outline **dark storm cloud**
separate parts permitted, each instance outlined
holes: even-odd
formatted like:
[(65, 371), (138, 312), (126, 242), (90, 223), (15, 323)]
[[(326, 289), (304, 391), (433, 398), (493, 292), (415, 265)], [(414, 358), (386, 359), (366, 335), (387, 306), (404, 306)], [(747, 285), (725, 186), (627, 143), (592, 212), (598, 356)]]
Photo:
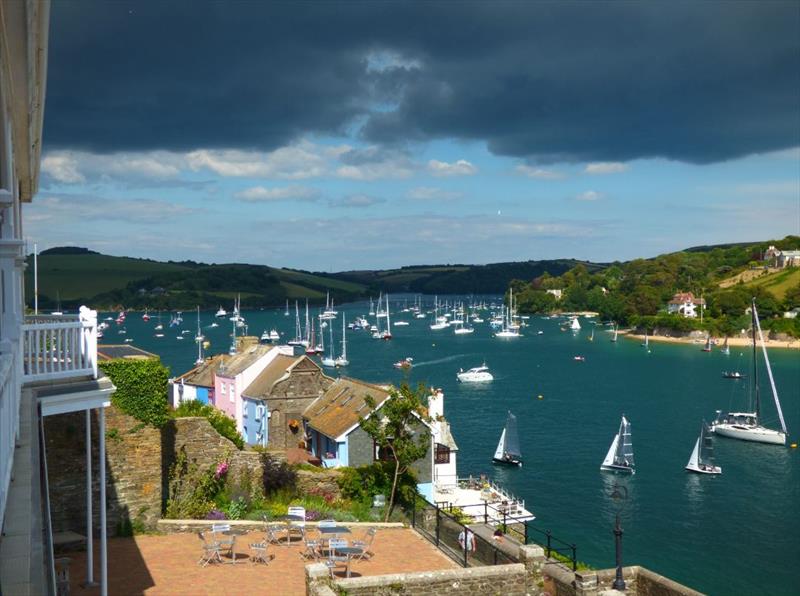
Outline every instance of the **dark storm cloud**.
[(54, 2), (53, 9), (45, 140), (47, 147), (77, 147), (102, 152), (142, 149), (248, 148), (273, 149), (309, 133), (342, 134), (355, 130), (371, 143), (400, 146), (409, 141), (448, 138), (486, 141), (492, 152), (539, 161), (617, 161), (656, 156), (701, 163), (800, 145), (800, 3), (790, 2), (621, 3), (304, 3)]

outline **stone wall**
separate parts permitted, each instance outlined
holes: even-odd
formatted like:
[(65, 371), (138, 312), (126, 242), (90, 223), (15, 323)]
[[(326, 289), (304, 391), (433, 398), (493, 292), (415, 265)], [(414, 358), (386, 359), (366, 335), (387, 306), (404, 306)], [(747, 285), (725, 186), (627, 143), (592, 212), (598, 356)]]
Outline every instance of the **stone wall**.
[(200, 417), (175, 418), (164, 430), (169, 446), (165, 460), (168, 470), (174, 461), (174, 454), (184, 451), (188, 461), (196, 464), (201, 468), (207, 468), (216, 465), (225, 460), (229, 461), (230, 467), (229, 474), (232, 478), (240, 475), (243, 469), (249, 469), (255, 478), (261, 478), (262, 470), (260, 453), (253, 451), (239, 451), (230, 440), (222, 436), (214, 429), (206, 418)]
[(323, 563), (306, 566), (307, 582), (307, 595), (326, 596), (333, 587), (333, 593), (345, 593), (349, 596), (391, 596), (401, 594), (405, 596), (426, 596), (476, 594), (506, 596), (524, 596), (529, 593), (525, 568), (522, 564), (516, 564), (410, 573), (340, 579), (330, 582), (328, 570)]
[[(144, 425), (111, 405), (106, 411), (107, 505), (107, 524), (111, 535), (115, 534), (122, 520), (137, 521), (147, 527), (153, 527), (161, 515), (163, 494), (162, 459), (162, 433), (157, 429)], [(53, 532), (72, 530), (85, 535), (86, 521), (85, 413), (77, 412), (44, 418)], [(99, 493), (97, 412), (92, 411), (92, 452), (93, 516), (95, 528), (99, 527)]]
[(341, 471), (334, 469), (328, 469), (318, 472), (314, 472), (306, 470), (298, 470), (296, 487), (299, 493), (323, 496), (333, 500), (341, 497), (341, 491), (338, 484), (338, 480), (341, 475)]
[(296, 364), (286, 379), (276, 382), (269, 394), (264, 401), (271, 414), (269, 422), (268, 438), (269, 446), (278, 449), (286, 449), (298, 447), (303, 438), (303, 432), (289, 429), (289, 420), (293, 419), (302, 423), (302, 416), (307, 407), (315, 400), (322, 395), (334, 381), (322, 373), (321, 369), (310, 360), (305, 359)]

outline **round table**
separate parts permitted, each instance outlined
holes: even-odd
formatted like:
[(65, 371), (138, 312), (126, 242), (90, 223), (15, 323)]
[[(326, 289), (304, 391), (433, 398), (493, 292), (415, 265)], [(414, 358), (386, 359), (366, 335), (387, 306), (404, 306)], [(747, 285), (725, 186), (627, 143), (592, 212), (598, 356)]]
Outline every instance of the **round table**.
[(351, 546), (347, 547), (340, 547), (335, 549), (336, 554), (342, 554), (347, 555), (346, 573), (346, 577), (351, 577), (350, 567), (351, 557), (354, 555), (358, 555), (363, 554), (363, 549), (359, 547), (354, 547)]
[(239, 529), (230, 529), (222, 532), (223, 535), (229, 536), (233, 537), (233, 541), (231, 545), (231, 555), (232, 559), (231, 564), (236, 564), (236, 555), (235, 551), (236, 537), (239, 536), (246, 535), (248, 531)]

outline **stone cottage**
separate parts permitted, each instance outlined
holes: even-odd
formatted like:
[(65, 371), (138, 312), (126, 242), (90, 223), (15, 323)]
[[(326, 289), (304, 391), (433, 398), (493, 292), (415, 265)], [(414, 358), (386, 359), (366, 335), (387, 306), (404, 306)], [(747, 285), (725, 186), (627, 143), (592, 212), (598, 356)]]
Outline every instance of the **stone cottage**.
[(268, 446), (279, 449), (306, 447), (302, 423), (303, 413), (317, 399), (324, 395), (327, 389), (334, 383), (334, 379), (327, 377), (318, 365), (305, 355), (295, 356), (282, 353), (275, 357), (241, 394), (243, 417), (242, 435), (248, 444)]

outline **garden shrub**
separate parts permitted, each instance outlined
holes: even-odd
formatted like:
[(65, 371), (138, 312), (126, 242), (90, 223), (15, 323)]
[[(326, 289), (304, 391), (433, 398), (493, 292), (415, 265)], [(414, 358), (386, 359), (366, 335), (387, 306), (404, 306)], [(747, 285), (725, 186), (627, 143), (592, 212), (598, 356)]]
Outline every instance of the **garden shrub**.
[[(394, 462), (375, 462), (375, 463), (355, 468), (348, 467), (342, 468), (338, 483), (344, 497), (360, 503), (371, 504), (373, 497), (379, 494), (388, 495), (391, 491), (394, 468)], [(417, 494), (416, 479), (412, 470), (408, 470), (398, 478), (397, 497), (397, 502), (404, 507), (411, 507)]]
[(180, 403), (180, 405), (172, 412), (172, 416), (176, 418), (187, 417), (202, 417), (206, 418), (214, 429), (222, 436), (232, 441), (236, 446), (240, 450), (244, 448), (244, 442), (241, 436), (237, 430), (235, 421), (224, 413), (210, 405), (194, 400), (188, 400)]
[(193, 463), (189, 462), (184, 449), (178, 452), (175, 462), (170, 469), (169, 490), (169, 496), (166, 509), (166, 518), (173, 519), (203, 519), (215, 509), (215, 498), (224, 490), (228, 468), (228, 462), (221, 462), (217, 465), (203, 469)]
[(262, 470), (262, 482), (264, 495), (268, 497), (273, 495), (278, 492), (287, 492), (293, 495), (296, 488), (297, 475), (294, 468), (284, 461), (279, 461), (271, 455), (263, 451), (260, 455)]
[(169, 419), (169, 414), (167, 394), (169, 371), (157, 358), (135, 360), (117, 359), (100, 362), (99, 367), (109, 378), (116, 388), (110, 401), (119, 409), (144, 423), (161, 428)]

